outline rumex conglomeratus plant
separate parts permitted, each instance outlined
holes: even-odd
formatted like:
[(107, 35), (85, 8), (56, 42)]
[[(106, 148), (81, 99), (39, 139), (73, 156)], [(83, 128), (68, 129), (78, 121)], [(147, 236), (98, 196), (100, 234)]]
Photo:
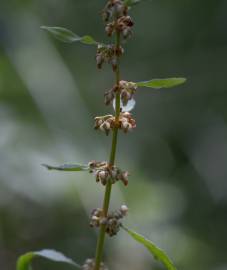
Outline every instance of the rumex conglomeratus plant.
[(120, 59), (124, 53), (123, 43), (130, 39), (133, 33), (133, 27), (134, 23), (129, 14), (129, 12), (133, 5), (140, 1), (136, 0), (108, 0), (102, 12), (102, 17), (105, 24), (105, 31), (108, 37), (115, 37), (115, 42), (110, 44), (106, 44), (97, 41), (92, 37), (87, 35), (80, 37), (69, 30), (61, 27), (49, 27), (45, 26), (40, 27), (52, 34), (55, 38), (68, 43), (78, 42), (96, 47), (96, 64), (100, 70), (105, 64), (109, 64), (113, 71), (115, 78), (115, 83), (109, 90), (104, 93), (104, 102), (107, 106), (113, 104), (114, 114), (94, 117), (94, 128), (108, 135), (112, 132), (112, 140), (109, 161), (98, 161), (92, 160), (85, 165), (71, 164), (67, 164), (59, 166), (44, 165), (48, 170), (71, 171), (87, 171), (93, 174), (97, 183), (101, 183), (105, 188), (105, 192), (102, 206), (92, 210), (90, 217), (90, 227), (99, 229), (99, 234), (94, 258), (87, 258), (81, 266), (61, 253), (54, 250), (44, 250), (33, 252), (29, 252), (19, 258), (17, 262), (17, 270), (27, 270), (31, 269), (31, 263), (33, 258), (38, 257), (43, 257), (55, 261), (67, 263), (84, 270), (93, 270), (108, 269), (106, 265), (102, 261), (105, 237), (117, 235), (118, 231), (122, 229), (138, 242), (145, 246), (151, 254), (165, 266), (168, 270), (176, 270), (175, 266), (163, 251), (157, 247), (149, 240), (145, 238), (141, 235), (129, 229), (123, 225), (122, 221), (128, 212), (128, 207), (124, 204), (118, 209), (112, 212), (109, 211), (111, 192), (113, 185), (120, 181), (126, 187), (129, 182), (129, 172), (117, 166), (116, 165), (116, 152), (119, 132), (122, 131), (126, 134), (136, 128), (136, 122), (130, 111), (132, 110), (135, 105), (134, 97), (139, 87), (149, 87), (154, 89), (169, 88), (184, 83), (186, 79), (182, 78), (154, 79), (141, 82), (136, 82), (126, 81), (121, 78), (120, 67)]

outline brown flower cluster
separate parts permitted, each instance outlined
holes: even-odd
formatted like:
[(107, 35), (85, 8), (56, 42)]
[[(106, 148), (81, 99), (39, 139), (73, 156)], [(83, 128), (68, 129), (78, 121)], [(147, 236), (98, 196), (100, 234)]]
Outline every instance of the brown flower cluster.
[[(95, 268), (95, 260), (93, 259), (88, 258), (90, 259), (86, 259), (85, 263), (82, 265), (81, 269), (84, 270), (94, 270)], [(104, 264), (102, 261), (99, 268), (101, 270), (108, 270), (108, 269)]]
[(117, 67), (117, 57), (121, 56), (124, 52), (123, 48), (120, 46), (121, 47), (116, 47), (116, 46), (112, 44), (110, 45), (99, 44), (97, 49), (96, 56), (96, 63), (98, 68), (101, 69), (103, 64), (106, 63), (111, 64), (113, 69), (113, 71), (115, 71)]
[(104, 100), (106, 105), (108, 105), (113, 101), (115, 97), (117, 92), (120, 92), (122, 102), (124, 106), (126, 106), (128, 102), (128, 101), (132, 99), (136, 91), (137, 87), (136, 83), (135, 83), (122, 80), (119, 83), (119, 85), (116, 85), (111, 89), (104, 94)]
[(132, 35), (132, 27), (134, 24), (130, 16), (128, 16), (128, 9), (126, 5), (125, 7), (124, 1), (120, 0), (109, 0), (104, 9), (102, 14), (103, 16), (104, 21), (108, 23), (107, 24), (105, 28), (105, 30), (108, 36), (113, 36), (111, 35), (115, 32), (121, 33), (124, 39), (126, 39)]
[(130, 131), (135, 128), (136, 128), (136, 122), (132, 117), (131, 113), (127, 112), (121, 112), (117, 121), (113, 115), (109, 115), (97, 117), (95, 117), (95, 124), (94, 128), (97, 129), (98, 129), (106, 133), (106, 135), (108, 135), (111, 129), (112, 131), (114, 128), (118, 128), (122, 130), (126, 133), (129, 131)]
[(111, 182), (113, 184), (117, 182), (118, 181), (122, 181), (126, 187), (128, 184), (128, 178), (129, 174), (127, 171), (123, 171), (115, 166), (110, 165), (108, 162), (104, 161), (103, 162), (91, 161), (88, 165), (90, 169), (90, 172), (94, 173), (96, 178), (96, 182), (100, 182), (104, 185), (105, 185), (109, 182)]
[(128, 7), (124, 5), (123, 1), (121, 0), (111, 0), (109, 1), (108, 1), (102, 12), (102, 16), (104, 21), (107, 22), (114, 18), (118, 18), (122, 16), (126, 16), (128, 11)]
[(90, 222), (90, 226), (93, 227), (100, 227), (101, 225), (105, 225), (105, 229), (106, 233), (110, 236), (113, 236), (117, 234), (120, 229), (121, 223), (121, 221), (120, 220), (126, 216), (128, 212), (128, 208), (126, 205), (122, 205), (119, 210), (114, 211), (110, 213), (109, 212), (106, 218), (103, 214), (103, 210), (99, 208), (93, 210), (91, 214)]

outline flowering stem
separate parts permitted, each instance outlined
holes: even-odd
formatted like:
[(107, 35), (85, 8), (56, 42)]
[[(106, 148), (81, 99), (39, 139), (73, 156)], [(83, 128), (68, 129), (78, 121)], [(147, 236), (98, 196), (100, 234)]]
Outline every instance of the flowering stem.
[[(93, 270), (99, 270), (101, 261), (102, 260), (103, 250), (105, 238), (105, 225), (101, 225), (98, 239), (96, 249), (95, 265), (95, 269)], [(117, 145), (118, 133), (118, 127), (117, 124), (113, 131), (112, 142), (111, 151), (109, 160), (109, 164), (112, 166), (114, 165), (115, 161)], [(106, 186), (104, 199), (103, 204), (103, 213), (105, 217), (107, 216), (110, 202), (112, 186), (112, 183), (109, 181)], [(117, 123), (119, 118), (120, 112), (120, 94), (118, 90), (117, 92), (115, 102), (115, 122)], [(120, 77), (119, 58), (116, 54), (117, 59), (117, 63), (116, 67), (115, 74), (116, 85), (119, 85)], [(116, 34), (116, 47), (117, 51), (120, 46), (120, 34), (118, 31)]]

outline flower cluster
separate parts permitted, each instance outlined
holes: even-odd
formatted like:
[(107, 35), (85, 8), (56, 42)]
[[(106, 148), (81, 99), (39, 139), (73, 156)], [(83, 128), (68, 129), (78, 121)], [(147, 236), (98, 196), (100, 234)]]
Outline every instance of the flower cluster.
[(117, 92), (120, 92), (122, 102), (125, 107), (130, 99), (131, 100), (136, 91), (137, 87), (136, 83), (135, 83), (122, 80), (119, 83), (119, 85), (116, 85), (111, 89), (104, 94), (104, 100), (106, 105), (109, 105), (114, 99)]
[(119, 119), (116, 120), (116, 119), (113, 115), (109, 115), (97, 117), (95, 117), (95, 124), (94, 128), (97, 129), (98, 129), (106, 133), (106, 135), (108, 135), (111, 129), (117, 128), (122, 129), (126, 134), (129, 130), (130, 131), (136, 127), (136, 122), (132, 117), (131, 113), (127, 112), (121, 112), (119, 116)]
[(103, 18), (106, 23), (107, 21), (107, 24), (105, 28), (105, 30), (108, 36), (113, 36), (111, 35), (115, 32), (121, 33), (122, 35), (125, 39), (131, 36), (132, 34), (132, 27), (134, 24), (130, 16), (128, 16), (128, 9), (127, 7), (122, 0), (109, 0), (103, 11)]
[(110, 165), (109, 163), (104, 161), (104, 162), (91, 161), (88, 165), (90, 169), (90, 172), (94, 173), (94, 174), (96, 178), (96, 182), (100, 182), (104, 185), (106, 185), (109, 181), (112, 184), (116, 183), (118, 181), (122, 181), (126, 187), (127, 184), (128, 186), (128, 178), (129, 174), (127, 171), (123, 171), (115, 166)]
[[(86, 259), (86, 260), (82, 267), (80, 268), (83, 270), (94, 270), (95, 268), (95, 260), (93, 259)], [(104, 265), (105, 264), (101, 262), (100, 266), (99, 267), (100, 270), (108, 270), (108, 268)]]
[(90, 222), (90, 226), (93, 227), (100, 227), (101, 225), (105, 225), (105, 231), (109, 236), (113, 236), (117, 234), (120, 229), (121, 224), (120, 220), (126, 216), (128, 211), (128, 207), (126, 205), (122, 205), (119, 210), (114, 211), (110, 213), (105, 217), (103, 213), (103, 210), (99, 208), (93, 210), (91, 214)]
[(98, 68), (101, 69), (103, 64), (106, 63), (111, 64), (113, 69), (113, 71), (115, 71), (117, 67), (117, 57), (121, 56), (124, 52), (123, 48), (120, 46), (121, 47), (116, 47), (116, 46), (112, 44), (110, 45), (99, 44), (97, 48), (96, 57), (96, 63)]
[(107, 22), (111, 20), (113, 18), (118, 18), (122, 16), (126, 16), (127, 15), (128, 7), (124, 5), (123, 1), (121, 0), (109, 0), (103, 10), (102, 15), (104, 21)]

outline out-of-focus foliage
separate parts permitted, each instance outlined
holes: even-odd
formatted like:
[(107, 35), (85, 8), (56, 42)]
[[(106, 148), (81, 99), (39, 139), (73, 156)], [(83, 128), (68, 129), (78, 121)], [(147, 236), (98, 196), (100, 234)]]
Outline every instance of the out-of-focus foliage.
[(71, 259), (67, 257), (63, 254), (57, 251), (53, 250), (46, 249), (46, 250), (37, 251), (33, 252), (29, 252), (20, 256), (17, 261), (17, 266), (16, 270), (31, 270), (32, 268), (32, 266), (31, 265), (33, 260), (38, 257), (44, 258), (54, 262), (63, 263), (69, 264), (75, 267), (80, 269), (82, 267), (76, 263)]
[[(137, 129), (127, 136), (121, 135), (117, 159), (131, 174), (128, 189), (115, 184), (111, 206), (114, 209), (124, 202), (131, 208), (125, 224), (143, 233), (165, 250), (176, 263), (178, 270), (223, 270), (227, 268), (226, 252), (227, 248), (227, 123), (227, 92), (226, 65), (227, 49), (227, 4), (225, 0), (208, 1), (184, 0), (169, 1), (163, 0), (143, 1), (132, 7), (131, 14), (135, 21), (134, 34), (130, 42), (125, 44), (125, 54), (120, 62), (123, 79), (130, 81), (145, 81), (151, 78), (162, 78), (180, 76), (187, 77), (187, 83), (170, 90), (138, 89), (136, 96), (136, 106), (133, 113), (137, 121)], [(58, 172), (45, 170), (40, 164), (86, 163), (90, 160), (105, 160), (109, 157), (110, 138), (93, 131), (93, 117), (112, 111), (103, 104), (103, 93), (112, 87), (113, 79), (112, 69), (105, 66), (101, 73), (95, 65), (95, 47), (60, 43), (40, 29), (40, 25), (60, 25), (69, 29), (81, 36), (88, 33), (104, 44), (109, 42), (104, 32), (100, 12), (106, 1), (65, 0), (23, 0), (1, 0), (0, 6), (0, 269), (14, 270), (17, 256), (31, 250), (53, 248), (62, 252), (82, 264), (86, 257), (93, 257), (96, 238), (94, 231), (89, 228), (88, 216), (92, 208), (101, 206), (104, 189), (95, 183), (93, 176), (82, 172)], [(160, 265), (151, 260), (146, 251), (141, 249), (121, 231), (115, 239), (107, 242), (106, 259), (110, 269), (150, 269), (161, 270)], [(63, 269), (45, 261), (34, 263), (34, 269)]]

